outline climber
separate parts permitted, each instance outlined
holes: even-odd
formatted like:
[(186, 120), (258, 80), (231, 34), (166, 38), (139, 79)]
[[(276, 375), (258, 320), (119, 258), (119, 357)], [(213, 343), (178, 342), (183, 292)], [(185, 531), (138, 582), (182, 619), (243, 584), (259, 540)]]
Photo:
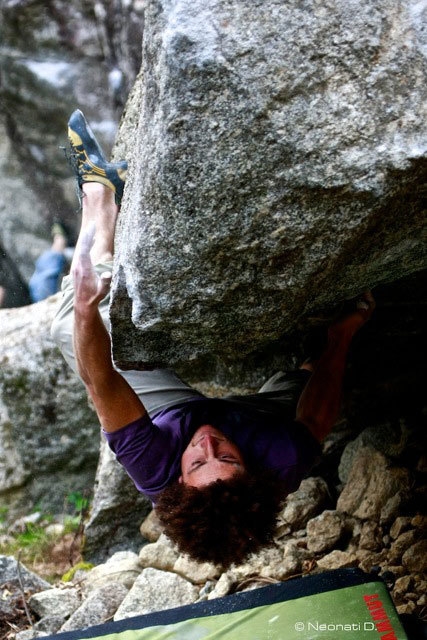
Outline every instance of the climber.
[(114, 247), (114, 233), (124, 187), (126, 163), (107, 162), (82, 113), (76, 110), (69, 120), (69, 139), (82, 197), (82, 225), (71, 268), (72, 274), (63, 279), (63, 298), (52, 328), (52, 333), (69, 365), (79, 373), (93, 402), (107, 441), (139, 490), (151, 499), (167, 534), (183, 552), (200, 561), (210, 561), (224, 566), (243, 561), (248, 554), (271, 542), (281, 504), (288, 493), (295, 490), (318, 456), (321, 441), (331, 429), (339, 412), (340, 394), (347, 353), (352, 337), (369, 318), (374, 308), (374, 300), (369, 292), (364, 294), (353, 311), (330, 326), (326, 348), (316, 363), (306, 362), (298, 371), (276, 374), (265, 383), (258, 393), (219, 399), (207, 397), (178, 378), (174, 372), (163, 368), (150, 371), (119, 371), (112, 362), (109, 329), (108, 302)]

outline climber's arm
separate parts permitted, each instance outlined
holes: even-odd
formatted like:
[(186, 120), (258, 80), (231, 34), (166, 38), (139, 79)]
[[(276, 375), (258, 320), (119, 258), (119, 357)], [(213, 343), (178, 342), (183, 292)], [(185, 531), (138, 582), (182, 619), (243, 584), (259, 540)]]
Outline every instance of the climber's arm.
[(348, 350), (354, 335), (365, 323), (370, 317), (375, 307), (374, 299), (370, 292), (366, 292), (359, 302), (356, 310), (331, 326), (328, 333), (328, 343), (300, 397), (297, 407), (296, 420), (306, 425), (317, 440), (321, 441), (328, 435), (335, 423), (339, 413), (343, 380)]
[(108, 292), (110, 281), (110, 274), (102, 274), (100, 278), (95, 272), (90, 257), (90, 250), (93, 240), (93, 232), (85, 236), (73, 266), (74, 290), (74, 310), (75, 314), (74, 333), (74, 349), (79, 373), (95, 406), (101, 424), (105, 431), (110, 432), (115, 431), (144, 415), (146, 411), (138, 397), (122, 376), (115, 370), (112, 362), (110, 337), (104, 325), (97, 306)]

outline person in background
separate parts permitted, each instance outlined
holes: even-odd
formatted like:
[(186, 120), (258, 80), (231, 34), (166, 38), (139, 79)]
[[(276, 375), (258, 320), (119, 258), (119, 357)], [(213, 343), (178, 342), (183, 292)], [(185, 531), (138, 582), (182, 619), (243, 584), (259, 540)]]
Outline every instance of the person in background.
[(66, 272), (68, 263), (67, 256), (67, 238), (63, 228), (60, 224), (56, 223), (52, 226), (52, 244), (50, 248), (44, 252), (37, 260), (35, 266), (35, 270), (29, 282), (29, 289), (32, 303), (38, 302), (54, 294), (60, 289), (61, 281), (61, 277)]

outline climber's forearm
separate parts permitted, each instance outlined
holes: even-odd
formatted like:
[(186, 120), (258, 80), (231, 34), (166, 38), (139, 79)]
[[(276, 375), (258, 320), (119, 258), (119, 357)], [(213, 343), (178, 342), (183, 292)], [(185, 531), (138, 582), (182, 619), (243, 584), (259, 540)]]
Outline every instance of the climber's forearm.
[(306, 425), (318, 440), (323, 440), (335, 424), (339, 413), (343, 379), (348, 351), (353, 337), (370, 318), (375, 308), (375, 301), (371, 292), (366, 290), (357, 300), (354, 311), (342, 317), (330, 326), (328, 333), (328, 343), (325, 351), (319, 360), (310, 379), (301, 395), (297, 408), (296, 419)]
[(80, 235), (72, 270), (74, 285), (74, 313), (75, 317), (73, 341), (78, 370), (92, 399), (102, 426), (107, 431), (115, 431), (144, 415), (145, 409), (138, 397), (126, 381), (115, 369), (112, 361), (110, 337), (99, 314), (98, 306), (108, 293), (110, 285), (111, 273), (102, 273), (99, 278), (92, 264), (90, 251), (94, 244), (95, 226), (90, 224), (87, 229)]
[(328, 342), (327, 348), (319, 360), (309, 380), (300, 397), (297, 407), (296, 420), (306, 425), (318, 441), (322, 441), (331, 430), (335, 423), (339, 414), (343, 380), (347, 354), (350, 343), (349, 339), (331, 337)]
[(103, 427), (107, 431), (114, 431), (139, 418), (145, 413), (145, 409), (138, 397), (122, 376), (115, 369), (112, 362), (110, 337), (104, 325), (97, 308), (83, 307), (77, 304), (75, 310), (74, 339), (74, 349), (79, 373), (95, 406), (98, 416)]
[(75, 303), (74, 312), (75, 321), (73, 338), (74, 344), (74, 350), (79, 374), (86, 385), (90, 385), (96, 387), (103, 385), (104, 381), (108, 381), (113, 372), (113, 365), (111, 357), (111, 345), (109, 335), (97, 308), (85, 310), (81, 309)]

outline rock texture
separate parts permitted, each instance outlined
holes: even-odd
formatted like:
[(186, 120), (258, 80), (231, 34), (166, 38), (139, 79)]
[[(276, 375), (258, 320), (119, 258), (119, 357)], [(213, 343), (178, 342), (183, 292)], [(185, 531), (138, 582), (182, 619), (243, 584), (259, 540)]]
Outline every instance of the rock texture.
[(67, 496), (77, 492), (89, 499), (95, 494), (85, 528), (85, 553), (88, 560), (100, 563), (117, 550), (132, 548), (137, 551), (143, 539), (139, 531), (140, 523), (151, 508), (151, 502), (141, 495), (109, 449), (100, 435), (99, 421), (89, 402), (83, 384), (66, 363), (50, 336), (50, 327), (59, 302), (59, 296), (53, 296), (30, 307), (0, 310), (2, 337), (0, 346), (0, 502), (8, 511), (8, 520), (33, 510), (35, 506), (46, 513), (63, 513)]
[(151, 501), (139, 493), (123, 468), (116, 460), (114, 455), (102, 437), (99, 459), (93, 492), (93, 499), (89, 517), (85, 524), (85, 557), (92, 562), (100, 563), (105, 560), (113, 553), (120, 550), (129, 549), (137, 552), (143, 539), (139, 530), (140, 523), (151, 510), (152, 506)]
[(197, 599), (199, 590), (188, 581), (174, 573), (162, 571), (151, 568), (147, 568), (142, 571), (135, 581), (131, 589), (121, 604), (114, 616), (114, 620), (119, 620), (131, 617), (140, 614), (150, 613), (162, 609), (168, 609), (187, 604), (190, 604)]
[(362, 448), (354, 458), (351, 472), (346, 485), (338, 501), (338, 508), (343, 512), (356, 516), (361, 519), (369, 519), (379, 512), (381, 520), (389, 520), (390, 501), (398, 506), (409, 495), (410, 475), (406, 469), (393, 466), (383, 455), (372, 449)]
[(425, 124), (427, 52), (425, 7), (414, 0), (394, 4), (364, 0), (338, 5), (332, 2), (218, 2), (180, 0), (174, 3), (159, 1), (146, 4), (140, 94), (124, 116), (134, 122), (139, 112), (138, 134), (124, 127), (119, 135), (128, 150), (131, 167), (119, 229), (114, 283), (113, 328), (115, 358), (130, 365), (163, 362), (175, 367), (190, 362), (194, 373), (198, 364), (211, 375), (215, 364), (241, 362), (258, 352), (333, 302), (351, 297), (367, 287), (397, 279), (426, 266), (423, 184), (426, 176), (427, 131)]
[(50, 336), (50, 327), (59, 300), (55, 296), (30, 307), (0, 310), (2, 336), (0, 348), (0, 493), (2, 505), (10, 507), (11, 514), (29, 511), (36, 505), (52, 513), (62, 513), (66, 496), (75, 490), (91, 496), (99, 449), (99, 425), (96, 415), (90, 406), (82, 383), (66, 364)]
[(50, 228), (53, 221), (61, 221), (69, 233), (70, 243), (74, 243), (79, 223), (74, 182), (60, 146), (66, 144), (66, 125), (70, 112), (78, 106), (85, 112), (107, 153), (111, 148), (124, 102), (140, 67), (141, 53), (142, 11), (141, 0), (114, 3), (102, 0), (89, 3), (80, 0), (45, 2), (38, 0), (1, 0), (0, 50), (0, 284), (6, 288), (7, 294), (2, 306), (11, 307), (28, 303), (26, 287), (36, 259), (50, 245)]

